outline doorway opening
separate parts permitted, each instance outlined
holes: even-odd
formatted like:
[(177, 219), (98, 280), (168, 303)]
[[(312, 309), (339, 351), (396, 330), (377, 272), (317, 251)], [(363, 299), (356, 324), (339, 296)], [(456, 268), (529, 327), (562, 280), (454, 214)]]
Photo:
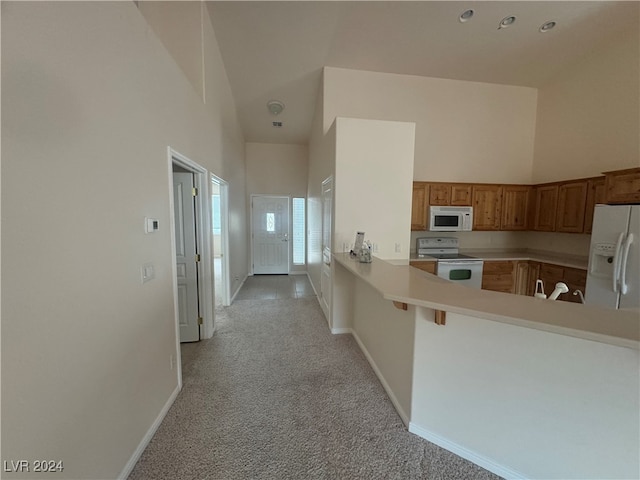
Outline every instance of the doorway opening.
[(213, 297), (214, 290), (210, 233), (211, 229), (211, 208), (209, 198), (209, 181), (207, 169), (168, 147), (168, 160), (170, 184), (170, 207), (171, 245), (173, 257), (173, 285), (177, 340), (177, 354), (179, 359), (179, 343), (198, 341), (212, 336), (214, 328)]
[(210, 178), (212, 242), (215, 302), (214, 305), (216, 315), (220, 314), (223, 306), (230, 306), (229, 270), (228, 239), (228, 225), (229, 221), (228, 198), (228, 183), (215, 175), (211, 174)]

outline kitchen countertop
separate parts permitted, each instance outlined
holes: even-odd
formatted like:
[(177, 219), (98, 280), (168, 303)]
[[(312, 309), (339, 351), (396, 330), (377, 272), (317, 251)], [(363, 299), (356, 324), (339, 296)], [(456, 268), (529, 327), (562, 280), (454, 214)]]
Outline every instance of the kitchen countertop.
[(348, 253), (333, 254), (336, 262), (377, 290), (385, 299), (433, 309), (452, 312), (514, 325), (640, 350), (640, 316), (637, 312), (616, 310), (567, 302), (544, 300), (528, 296), (514, 295), (466, 287), (446, 280), (406, 265), (395, 265), (375, 257), (372, 263), (365, 264), (351, 258)]
[[(460, 249), (460, 253), (488, 261), (515, 260), (529, 260), (559, 265), (574, 268), (586, 270), (588, 266), (588, 257), (535, 250), (512, 250), (506, 249), (502, 250), (490, 249)], [(413, 252), (410, 257), (410, 261), (436, 261), (434, 257), (427, 256), (419, 257)]]

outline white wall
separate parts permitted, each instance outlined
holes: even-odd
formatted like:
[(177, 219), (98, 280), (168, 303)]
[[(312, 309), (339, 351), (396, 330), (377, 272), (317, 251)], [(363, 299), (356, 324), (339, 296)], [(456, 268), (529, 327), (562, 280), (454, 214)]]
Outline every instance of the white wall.
[(308, 149), (306, 145), (284, 144), (271, 144), (247, 142), (245, 146), (246, 158), (246, 176), (247, 194), (287, 195), (301, 197), (306, 197), (308, 172)]
[(356, 231), (365, 231), (365, 239), (375, 244), (374, 255), (386, 259), (409, 259), (410, 219), (414, 154), (415, 128), (413, 123), (356, 119), (338, 117), (336, 121), (336, 171), (334, 183), (334, 218), (333, 251), (349, 251), (348, 245), (354, 243)]
[(640, 33), (637, 21), (635, 27), (591, 54), (570, 65), (553, 81), (539, 89), (533, 181), (539, 183), (558, 180), (596, 176), (606, 171), (640, 166), (640, 77)]
[[(325, 132), (337, 116), (412, 122), (416, 122), (415, 164), (413, 176), (415, 180), (474, 182), (529, 183), (532, 173), (537, 91), (531, 88), (352, 70), (325, 67), (324, 128)], [(393, 169), (393, 161), (389, 160), (382, 168)]]
[[(205, 66), (205, 80), (215, 82), (206, 105), (132, 2), (2, 3), (2, 176), (2, 275), (5, 279), (2, 295), (2, 435), (3, 459), (64, 459), (64, 478), (114, 478), (119, 475), (178, 385), (177, 371), (170, 368), (170, 356), (177, 354), (171, 268), (168, 145), (230, 182), (233, 268), (236, 275), (246, 275), (246, 214), (242, 134), (237, 125), (230, 90), (209, 20), (179, 27), (203, 28), (204, 48), (211, 53)], [(156, 279), (142, 286), (139, 267), (149, 261), (156, 266)], [(144, 216), (159, 218), (161, 231), (152, 235), (143, 234)]]
[[(305, 198), (307, 194), (308, 172), (308, 149), (307, 145), (285, 144), (274, 144), (247, 142), (245, 146), (246, 162), (246, 179), (248, 203), (251, 195), (275, 195)], [(291, 261), (290, 266), (290, 272), (306, 272), (306, 265), (294, 265)], [(289, 242), (290, 252), (291, 259), (293, 242)]]
[(640, 409), (639, 352), (635, 350), (491, 321), (448, 312), (446, 327), (433, 324), (433, 310), (417, 308), (411, 430), (428, 439), (508, 478), (567, 479), (637, 478), (640, 471)]

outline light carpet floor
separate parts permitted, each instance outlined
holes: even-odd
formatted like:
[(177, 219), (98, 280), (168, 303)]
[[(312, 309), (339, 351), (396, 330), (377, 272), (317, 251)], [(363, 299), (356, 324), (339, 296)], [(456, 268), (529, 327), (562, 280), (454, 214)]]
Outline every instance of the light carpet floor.
[(217, 320), (216, 333), (212, 339), (198, 343), (182, 345), (183, 389), (131, 474), (129, 479), (403, 479), (499, 479), (495, 475), (408, 432), (355, 341), (350, 335), (331, 335), (315, 297), (294, 299), (243, 300), (223, 309)]

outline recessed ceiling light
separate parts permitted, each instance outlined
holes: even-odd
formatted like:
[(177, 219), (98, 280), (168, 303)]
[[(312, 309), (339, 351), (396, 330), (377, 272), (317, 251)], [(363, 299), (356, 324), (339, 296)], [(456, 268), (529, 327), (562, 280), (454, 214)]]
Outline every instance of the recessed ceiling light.
[(462, 23), (469, 21), (473, 16), (474, 14), (474, 10), (472, 9), (467, 9), (469, 10), (465, 10), (459, 17), (459, 21)]
[(554, 21), (548, 21), (541, 25), (539, 29), (539, 32), (543, 33), (547, 32), (552, 29), (556, 26), (556, 22)]
[(516, 17), (514, 16), (507, 16), (500, 21), (498, 29), (506, 28), (512, 25), (516, 21)]

